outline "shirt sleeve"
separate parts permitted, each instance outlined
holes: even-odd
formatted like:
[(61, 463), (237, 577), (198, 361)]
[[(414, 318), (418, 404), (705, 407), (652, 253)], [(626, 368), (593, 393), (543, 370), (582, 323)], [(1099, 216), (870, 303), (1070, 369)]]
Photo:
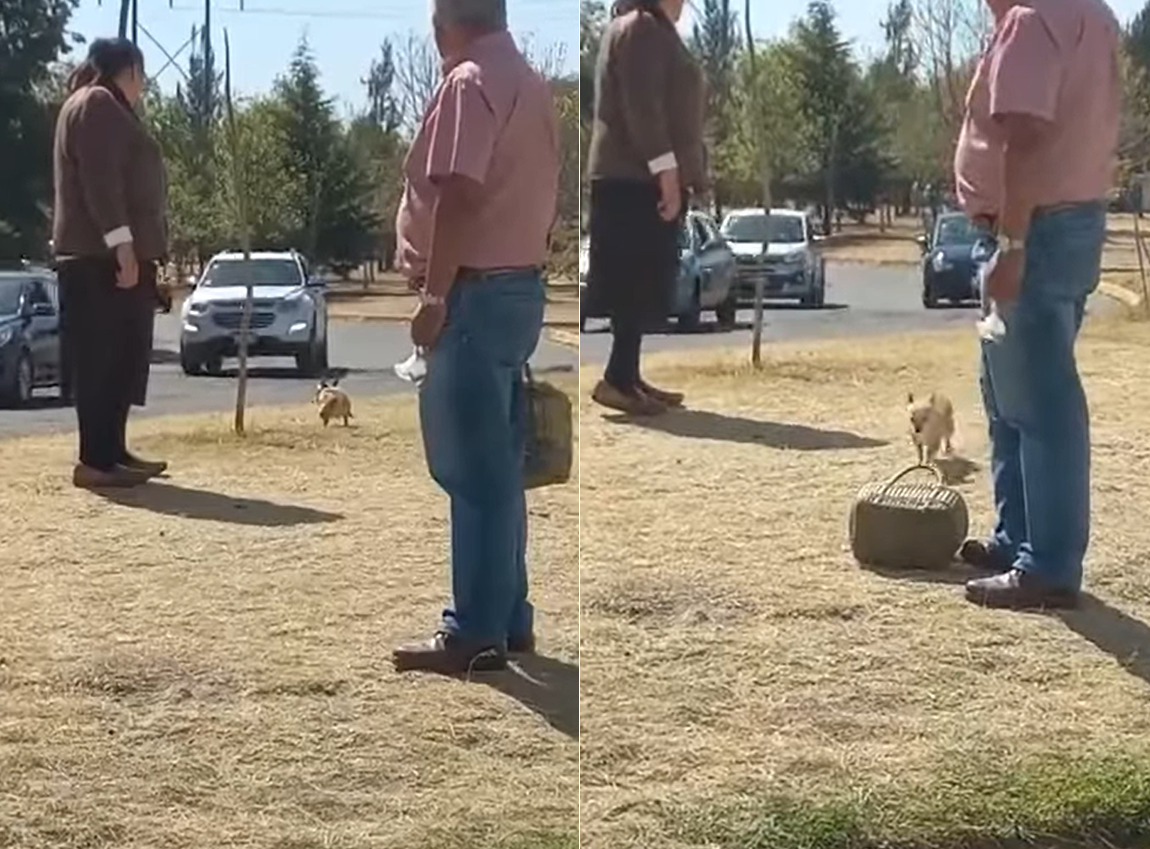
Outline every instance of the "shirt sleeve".
[(669, 51), (658, 28), (663, 25), (642, 14), (633, 24), (625, 29), (614, 46), (622, 113), (625, 117), (628, 136), (653, 175), (677, 168), (678, 164), (670, 137), (665, 91), (670, 70)]
[(989, 73), (990, 109), (992, 116), (1025, 115), (1051, 122), (1055, 121), (1058, 96), (1061, 87), (1062, 65), (1058, 45), (1040, 14), (1029, 7), (1017, 6), (1009, 12), (991, 50)]
[(126, 123), (131, 118), (111, 95), (100, 90), (90, 93), (75, 118), (73, 129), (73, 152), (78, 168), (78, 176), (86, 206), (103, 236), (106, 245), (110, 248), (132, 241), (126, 197), (127, 167), (130, 154), (124, 139), (128, 138)]
[(446, 80), (441, 88), (429, 131), (429, 146), (427, 160), (427, 177), (435, 183), (455, 176), (465, 177), (481, 185), (486, 181), (499, 129), (496, 114), (475, 75), (467, 72), (456, 72)]

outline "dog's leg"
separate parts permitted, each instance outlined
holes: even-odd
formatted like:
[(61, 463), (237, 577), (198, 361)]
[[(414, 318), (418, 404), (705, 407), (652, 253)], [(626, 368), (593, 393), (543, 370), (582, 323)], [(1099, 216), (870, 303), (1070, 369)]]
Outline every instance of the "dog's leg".
[(349, 423), (350, 415), (346, 415), (343, 417), (343, 421), (344, 427), (349, 427)]
[(919, 465), (923, 465), (925, 461), (925, 449), (924, 445), (920, 442), (916, 442), (917, 456)]

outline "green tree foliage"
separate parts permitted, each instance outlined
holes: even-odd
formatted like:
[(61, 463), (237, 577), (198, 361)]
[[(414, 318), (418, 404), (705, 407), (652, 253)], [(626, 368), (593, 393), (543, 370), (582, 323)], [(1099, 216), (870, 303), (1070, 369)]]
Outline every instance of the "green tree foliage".
[(333, 260), (345, 261), (370, 255), (377, 221), (371, 207), (372, 189), (368, 177), (358, 165), (353, 150), (335, 113), (333, 103), (324, 93), (320, 84), (318, 67), (305, 39), (297, 48), (286, 74), (276, 82), (276, 95), (281, 107), (278, 111), (280, 127), (285, 137), (292, 170), (301, 176), (304, 190), (304, 225), (295, 239), (315, 263), (322, 264)]
[(68, 50), (70, 43), (66, 30), (76, 0), (23, 0), (19, 2), (0, 2), (0, 187), (0, 258), (46, 255), (48, 239), (48, 204), (52, 187), (51, 144), (55, 107), (59, 106), (60, 80), (51, 76), (52, 65)]

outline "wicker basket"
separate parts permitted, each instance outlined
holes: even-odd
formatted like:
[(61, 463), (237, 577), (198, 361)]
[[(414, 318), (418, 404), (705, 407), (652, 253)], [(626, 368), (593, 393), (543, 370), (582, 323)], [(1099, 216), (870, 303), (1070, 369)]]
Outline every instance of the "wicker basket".
[[(884, 483), (869, 484), (860, 491), (850, 513), (849, 532), (853, 554), (860, 564), (897, 569), (921, 568), (926, 569), (944, 568), (951, 564), (969, 529), (969, 517), (966, 503), (957, 491), (945, 485), (937, 467), (916, 465), (906, 469)], [(935, 479), (929, 483), (902, 483), (903, 479), (917, 471), (929, 471)]]
[(562, 484), (569, 481), (573, 465), (574, 445), (573, 406), (568, 394), (548, 383), (535, 381), (528, 366), (524, 374), (527, 402), (528, 423), (525, 456), (525, 488), (530, 489)]

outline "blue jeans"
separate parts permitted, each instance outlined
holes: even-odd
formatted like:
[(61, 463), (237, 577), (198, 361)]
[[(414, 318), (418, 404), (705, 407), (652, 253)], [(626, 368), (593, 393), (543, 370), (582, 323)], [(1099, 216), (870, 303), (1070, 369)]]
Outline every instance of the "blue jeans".
[(509, 638), (527, 637), (533, 630), (533, 609), (529, 602), (526, 562), (527, 516), (524, 483), (524, 459), (527, 411), (523, 377), (524, 367), (537, 346), (543, 324), (545, 290), (539, 272), (515, 271), (457, 281), (448, 299), (446, 326), (428, 358), (427, 374), (419, 393), (420, 418), (427, 460), (432, 477), (450, 495), (451, 559), (453, 604), (443, 612), (443, 629), (472, 643), (503, 646)]
[(1077, 371), (1074, 349), (1088, 297), (1098, 286), (1105, 233), (1105, 213), (1101, 204), (1084, 204), (1036, 216), (1028, 235), (1026, 265), (1020, 300), (1004, 309), (1005, 338), (982, 342), (980, 383), (989, 426), (993, 488), (998, 520), (990, 545), (995, 558), (1036, 576), (1054, 588), (1079, 590), (1090, 531), (1090, 442), (1087, 400)]

